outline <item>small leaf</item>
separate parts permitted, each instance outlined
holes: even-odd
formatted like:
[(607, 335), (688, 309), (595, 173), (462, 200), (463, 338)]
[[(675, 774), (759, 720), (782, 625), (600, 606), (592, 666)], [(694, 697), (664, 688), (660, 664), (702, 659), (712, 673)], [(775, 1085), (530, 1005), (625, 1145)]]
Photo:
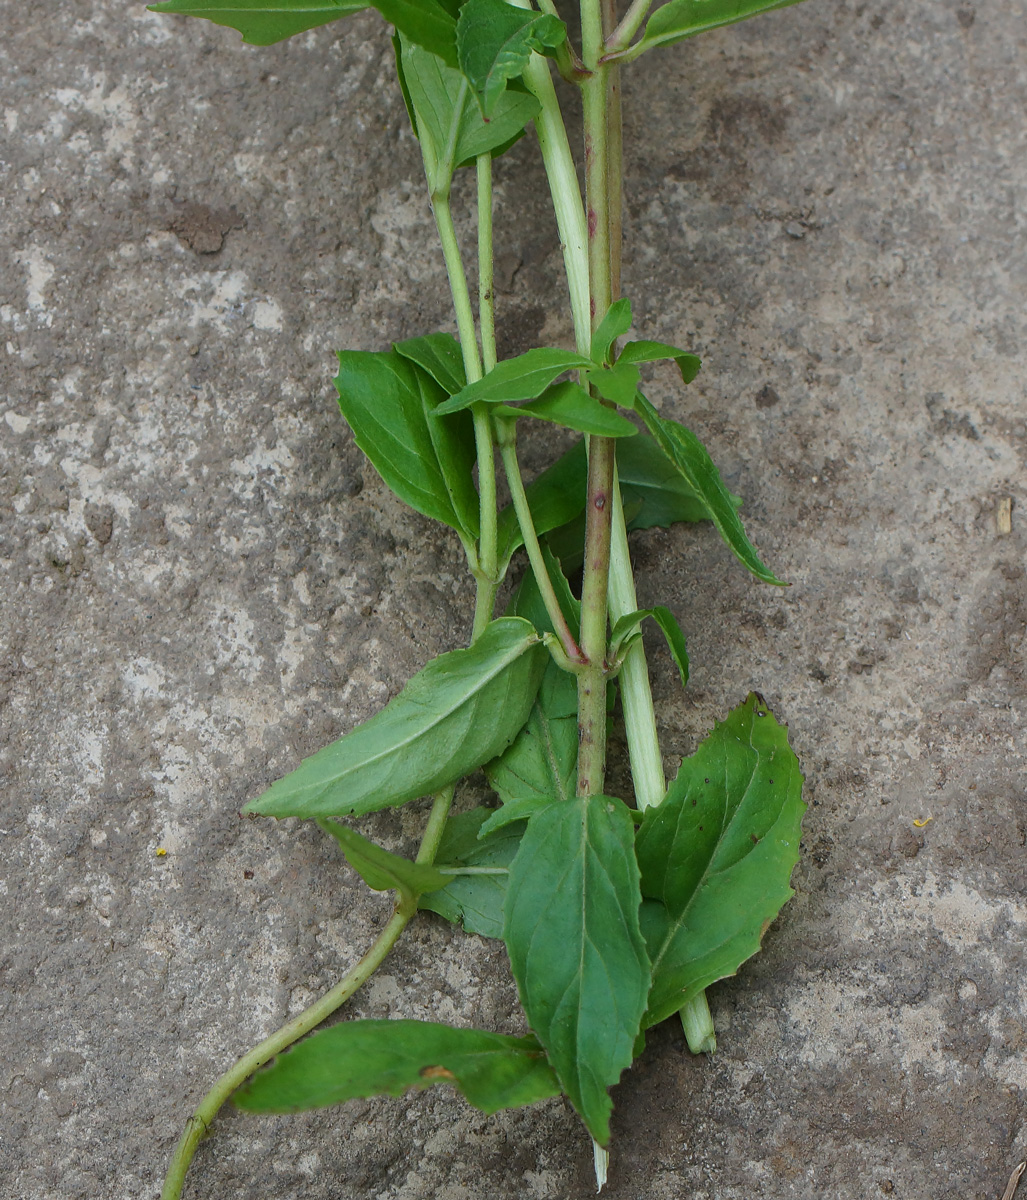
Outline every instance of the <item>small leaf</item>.
[(765, 582), (787, 587), (762, 563), (744, 530), (731, 497), (707, 451), (695, 434), (677, 422), (662, 418), (648, 400), (639, 391), (636, 395), (636, 410), (660, 447), (677, 468), (687, 483), (705, 502), (712, 520), (726, 543), (744, 565), (758, 578)]
[[(460, 923), (467, 932), (498, 939), (502, 937), (504, 904), (508, 876), (504, 875), (478, 874), (442, 876), (446, 881), (444, 888), (422, 896), (419, 907), (435, 912), (451, 922)], [(481, 807), (449, 818), (435, 859), (442, 867), (508, 868), (515, 855), (525, 826), (512, 829), (508, 825), (499, 832), (484, 829), (494, 811)]]
[(491, 811), (491, 815), (481, 824), (479, 836), (484, 838), (513, 823), (527, 820), (555, 801), (552, 797), (539, 795), (526, 795), (517, 799), (503, 803), (500, 808)]
[(437, 0), (372, 0), (372, 4), (403, 38), (430, 53), (437, 56), (450, 68), (457, 69), (456, 36), (456, 21)]
[(496, 415), (514, 418), (528, 416), (554, 423), (580, 432), (602, 437), (622, 438), (636, 435), (639, 431), (628, 419), (599, 402), (577, 383), (567, 381), (552, 385), (537, 399), (516, 407), (501, 405), (495, 411)]
[(543, 53), (560, 45), (566, 40), (566, 27), (557, 17), (514, 7), (502, 0), (466, 0), (461, 9), (457, 24), (457, 48), (460, 68), (471, 83), (483, 115), (489, 120), (508, 80), (520, 76), (533, 50)]
[(598, 1144), (608, 1143), (611, 1101), (607, 1090), (630, 1063), (645, 1007), (650, 978), (649, 965), (638, 917), (640, 901), (638, 870), (633, 851), (634, 829), (630, 812), (620, 800), (598, 795), (552, 804), (530, 820), (508, 878), (505, 939), (524, 1010), (563, 1088)]
[(802, 777), (785, 728), (777, 724), (761, 697), (751, 694), (683, 763), (663, 802), (645, 811), (636, 844), (645, 901), (642, 918), (653, 963), (653, 984), (646, 1024), (652, 1025), (672, 1015), (687, 1001), (714, 982), (735, 973), (740, 965), (758, 950), (764, 930), (792, 894), (788, 879), (798, 859), (801, 820), (805, 807), (801, 798)]
[[(628, 523), (629, 530), (657, 527), (666, 528), (679, 521), (693, 522), (711, 519), (708, 507), (650, 435), (643, 433), (637, 438), (619, 443), (617, 447), (617, 464), (625, 512), (634, 504), (638, 508)], [(732, 504), (737, 508), (741, 503), (740, 499), (729, 494)]]
[[(533, 571), (528, 571), (524, 575), (511, 600), (508, 611), (512, 615), (520, 616), (530, 621), (539, 633), (555, 633), (554, 629), (540, 592)], [(543, 560), (548, 572), (563, 616), (571, 632), (576, 639), (579, 635), (581, 614), (581, 603), (574, 595), (559, 561), (546, 544), (542, 543), (541, 548)]]
[(418, 863), (394, 854), (378, 846), (354, 830), (335, 821), (317, 819), (320, 828), (336, 840), (351, 866), (372, 889), (377, 891), (396, 890), (411, 899), (446, 886), (451, 880), (430, 864)]
[(586, 368), (592, 365), (590, 360), (573, 352), (556, 349), (540, 348), (501, 362), (480, 380), (467, 386), (440, 407), (437, 414), (442, 415), (459, 411), (477, 402), (496, 403), (509, 403), (536, 398), (561, 375), (570, 370)]
[(788, 6), (798, 0), (672, 0), (658, 8), (648, 22), (640, 44), (647, 49), (661, 45), (669, 45), (698, 33), (740, 21), (763, 12)]
[(269, 45), (305, 31), (342, 18), (367, 8), (369, 3), (343, 0), (166, 0), (148, 6), (150, 11), (185, 15), (207, 19), (216, 24), (240, 31), (245, 43), (262, 46)]
[(502, 752), (525, 723), (549, 658), (534, 629), (524, 619), (509, 617), (492, 622), (471, 647), (446, 653), (425, 666), (380, 713), (310, 758), (246, 807), (245, 811), (280, 817), (340, 816), (366, 813), (401, 804), (455, 782)]
[(232, 1097), (237, 1107), (250, 1112), (294, 1112), (382, 1094), (397, 1096), (441, 1082), (453, 1083), (472, 1105), (490, 1114), (507, 1107), (518, 1107), (559, 1094), (559, 1085), (537, 1040), (410, 1020), (356, 1020), (342, 1022), (308, 1037), (257, 1074)]
[(611, 633), (611, 653), (615, 656), (620, 648), (645, 618), (652, 618), (664, 634), (673, 659), (678, 668), (683, 686), (687, 686), (689, 674), (689, 664), (685, 636), (671, 610), (665, 606), (658, 606), (645, 610), (639, 610), (621, 617), (614, 626)]
[(618, 358), (618, 363), (630, 364), (668, 359), (673, 360), (677, 366), (685, 384), (692, 382), (701, 369), (701, 361), (697, 356), (665, 343), (654, 341), (641, 340), (627, 343)]
[(587, 382), (592, 386), (607, 400), (624, 407), (630, 408), (634, 407), (634, 398), (640, 379), (639, 367), (619, 361), (612, 367), (595, 367), (587, 373)]
[(626, 297), (614, 302), (610, 307), (592, 336), (590, 354), (593, 361), (599, 366), (610, 361), (611, 349), (616, 340), (627, 332), (631, 325), (632, 313), (630, 301)]
[(396, 351), (379, 353), (344, 351), (339, 354), (340, 371), (334, 381), (339, 393), (340, 408), (358, 444), (388, 486), (413, 509), (447, 524), (472, 541), (478, 534), (478, 500), (472, 474), (475, 458), (474, 429), (468, 417), (452, 421), (436, 421), (432, 415), (446, 395), (431, 376)]
[[(584, 509), (587, 463), (583, 440), (578, 440), (575, 445), (525, 487), (535, 529), (540, 536), (573, 520)], [(523, 542), (515, 511), (511, 504), (499, 513), (498, 538), (500, 563), (508, 563), (513, 553)]]
[(393, 349), (403, 357), (412, 361), (434, 379), (445, 392), (447, 396), (455, 394), (465, 386), (466, 380), (460, 343), (450, 334), (441, 332), (410, 339), (394, 344)]

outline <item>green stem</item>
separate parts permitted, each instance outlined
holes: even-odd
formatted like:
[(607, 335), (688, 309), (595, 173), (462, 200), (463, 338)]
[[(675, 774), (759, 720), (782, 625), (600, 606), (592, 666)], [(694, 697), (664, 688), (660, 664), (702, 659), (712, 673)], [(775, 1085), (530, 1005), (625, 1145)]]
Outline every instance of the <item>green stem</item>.
[(478, 156), (476, 161), (477, 179), (479, 296), (479, 321), (484, 369), (486, 373), (497, 365), (495, 326), (494, 265), (493, 227), (492, 213), (493, 203), (492, 174), (492, 160), (490, 152)]
[(607, 54), (617, 54), (625, 50), (642, 24), (651, 6), (652, 0), (633, 0), (622, 20), (607, 40), (606, 49)]

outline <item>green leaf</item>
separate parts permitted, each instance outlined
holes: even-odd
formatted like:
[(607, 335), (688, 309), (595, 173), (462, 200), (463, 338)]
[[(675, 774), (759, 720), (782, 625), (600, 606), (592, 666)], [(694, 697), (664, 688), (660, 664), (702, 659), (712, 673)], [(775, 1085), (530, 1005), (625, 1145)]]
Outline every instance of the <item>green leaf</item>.
[(321, 829), (336, 840), (351, 866), (372, 889), (377, 891), (396, 890), (409, 899), (443, 888), (450, 882), (449, 877), (443, 875), (430, 864), (418, 863), (394, 854), (378, 846), (354, 830), (337, 822), (319, 818), (317, 822)]
[(595, 367), (587, 373), (587, 382), (598, 390), (603, 397), (613, 403), (629, 408), (634, 407), (634, 398), (640, 379), (638, 367), (630, 363), (624, 363), (619, 360), (613, 367)]
[(147, 6), (150, 11), (185, 15), (207, 19), (216, 24), (236, 29), (247, 43), (255, 45), (269, 45), (305, 31), (342, 18), (369, 7), (369, 3), (344, 0), (167, 0)]
[(595, 364), (601, 365), (610, 361), (611, 349), (616, 340), (627, 332), (631, 325), (632, 313), (630, 301), (626, 297), (614, 302), (610, 307), (592, 336), (590, 355)]
[(393, 348), (397, 353), (415, 363), (438, 383), (448, 396), (461, 390), (466, 382), (462, 353), (459, 342), (450, 334), (441, 332), (410, 339), (394, 344)]
[[(421, 897), (419, 907), (435, 912), (451, 922), (458, 923), (468, 932), (491, 938), (501, 938), (503, 929), (503, 908), (508, 878), (504, 875), (480, 874), (445, 876), (446, 887)], [(490, 837), (484, 827), (494, 811), (481, 807), (468, 812), (451, 816), (447, 822), (436, 858), (443, 867), (507, 869), (517, 852), (524, 826), (512, 829), (508, 825)]]
[(730, 494), (724, 486), (720, 474), (705, 448), (695, 434), (677, 422), (662, 418), (648, 400), (639, 391), (636, 395), (636, 410), (660, 447), (677, 468), (687, 483), (705, 502), (710, 516), (725, 542), (743, 564), (758, 578), (765, 582), (787, 587), (763, 564), (745, 533)]
[(502, 0), (466, 0), (461, 9), (457, 25), (457, 49), (460, 68), (471, 83), (483, 115), (490, 118), (507, 82), (521, 74), (532, 52), (544, 53), (561, 45), (566, 39), (566, 27), (557, 17), (514, 7)]
[[(483, 822), (478, 835), (485, 838), (515, 822), (525, 821), (555, 801), (552, 797), (540, 795), (526, 795), (517, 799), (504, 803), (497, 809), (491, 811), (491, 815)], [(518, 843), (521, 838), (518, 833)]]
[(620, 800), (598, 795), (554, 803), (531, 819), (509, 872), (504, 935), (523, 1008), (563, 1088), (598, 1144), (608, 1143), (611, 1101), (607, 1090), (631, 1062), (633, 1048), (644, 1015), (650, 978), (649, 965), (638, 917), (640, 901), (638, 869), (633, 850), (634, 828), (630, 812)]
[(534, 629), (523, 618), (509, 617), (492, 622), (471, 647), (446, 653), (425, 666), (380, 713), (316, 754), (246, 807), (245, 811), (280, 817), (340, 816), (366, 813), (401, 804), (451, 784), (500, 754), (526, 722), (549, 657)]
[(701, 361), (698, 356), (665, 343), (654, 341), (641, 340), (627, 343), (618, 357), (618, 364), (630, 364), (670, 359), (675, 362), (685, 384), (692, 382), (701, 369)]
[(234, 1105), (248, 1112), (294, 1112), (382, 1094), (398, 1096), (411, 1089), (421, 1089), (439, 1083), (453, 1083), (472, 1105), (490, 1114), (503, 1108), (523, 1106), (559, 1094), (559, 1085), (537, 1040), (411, 1020), (347, 1020), (310, 1036), (279, 1057), (234, 1094)]
[[(693, 522), (710, 519), (710, 512), (706, 504), (651, 436), (646, 433), (617, 445), (617, 466), (625, 511), (634, 505), (638, 509), (627, 525), (629, 530), (657, 527), (666, 528), (679, 521)], [(729, 493), (732, 504), (737, 508), (742, 501)]]
[(669, 45), (699, 33), (742, 20), (760, 13), (788, 6), (798, 0), (670, 0), (670, 2), (657, 9), (647, 24), (640, 45), (646, 49), (661, 45)]
[[(540, 536), (571, 521), (584, 510), (587, 461), (583, 441), (578, 440), (571, 449), (527, 485), (526, 492), (535, 529)], [(499, 514), (498, 533), (499, 563), (508, 563), (513, 553), (523, 542), (515, 511), (509, 504)], [(630, 439), (622, 445), (641, 439)]]
[(689, 664), (685, 636), (671, 610), (665, 606), (656, 606), (650, 609), (640, 610), (621, 617), (614, 626), (611, 633), (611, 655), (616, 656), (620, 648), (630, 637), (632, 631), (640, 627), (642, 620), (648, 617), (654, 620), (665, 637), (673, 659), (679, 670), (682, 686), (687, 686), (689, 674)]
[(653, 964), (653, 984), (646, 1024), (651, 1025), (671, 1015), (700, 991), (730, 974), (759, 949), (763, 933), (792, 893), (788, 880), (798, 859), (801, 818), (805, 808), (801, 798), (802, 777), (785, 728), (777, 724), (762, 698), (753, 693), (719, 725), (682, 766), (662, 803), (645, 811), (636, 844), (644, 897), (643, 920)]
[[(512, 597), (508, 611), (512, 615), (520, 616), (530, 621), (539, 633), (555, 633), (554, 629), (540, 592), (533, 572), (528, 570), (523, 577)], [(581, 612), (581, 603), (574, 595), (559, 561), (544, 542), (541, 546), (543, 560), (548, 572), (564, 618), (575, 638), (579, 635)]]
[(528, 416), (554, 423), (573, 430), (602, 437), (622, 438), (636, 435), (639, 431), (628, 419), (599, 402), (577, 383), (567, 381), (548, 387), (539, 398), (517, 407), (502, 405), (494, 410), (497, 416), (518, 418)]
[(432, 377), (396, 351), (379, 353), (344, 351), (339, 353), (340, 370), (335, 382), (343, 415), (353, 431), (355, 440), (386, 483), (405, 502), (423, 514), (447, 524), (472, 541), (478, 535), (478, 498), (473, 483), (475, 452), (473, 426), (468, 416), (454, 421), (436, 421), (432, 415), (446, 395)]
[(540, 109), (538, 101), (526, 92), (507, 90), (500, 98), (489, 122), (484, 120), (471, 94), (470, 86), (460, 71), (448, 66), (437, 56), (401, 37), (397, 44), (397, 67), (408, 108), (412, 113), (415, 132), (421, 142), (430, 190), (444, 194), (457, 167), (476, 160), (479, 154), (500, 152), (518, 138)]
[(539, 348), (501, 362), (480, 380), (468, 385), (439, 408), (439, 415), (456, 412), (477, 402), (496, 403), (509, 403), (536, 398), (561, 375), (569, 370), (586, 368), (592, 365), (590, 360), (576, 353), (559, 349)]
[(437, 0), (372, 0), (373, 5), (390, 24), (409, 42), (439, 57), (450, 68), (457, 69), (456, 36), (456, 21)]

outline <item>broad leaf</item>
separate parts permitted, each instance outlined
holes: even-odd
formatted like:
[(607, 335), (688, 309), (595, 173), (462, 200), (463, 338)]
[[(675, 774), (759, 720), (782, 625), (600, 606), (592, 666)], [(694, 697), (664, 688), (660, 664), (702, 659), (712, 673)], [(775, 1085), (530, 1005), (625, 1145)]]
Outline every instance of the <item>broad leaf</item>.
[(591, 385), (608, 401), (631, 409), (634, 405), (635, 394), (640, 380), (639, 368), (635, 365), (618, 361), (613, 367), (595, 367), (587, 373), (587, 382)]
[[(583, 441), (578, 440), (575, 445), (532, 481), (525, 489), (536, 531), (540, 536), (573, 520), (584, 509), (587, 473), (587, 462)], [(498, 534), (499, 557), (501, 563), (509, 562), (510, 557), (523, 541), (514, 509), (511, 504), (500, 512)], [(642, 438), (626, 439), (622, 444), (630, 444)]]
[(270, 1067), (259, 1072), (232, 1097), (236, 1106), (250, 1112), (294, 1112), (382, 1094), (398, 1096), (411, 1089), (421, 1089), (439, 1083), (453, 1083), (471, 1104), (489, 1114), (508, 1107), (517, 1107), (560, 1094), (559, 1086), (536, 1039), (515, 1037), (412, 1020), (347, 1020), (312, 1035), (278, 1057)]
[(599, 402), (577, 383), (568, 381), (548, 387), (538, 399), (529, 401), (518, 407), (502, 405), (495, 410), (497, 416), (514, 418), (528, 416), (554, 423), (576, 431), (602, 437), (622, 438), (637, 435), (638, 429), (628, 419)]
[(432, 416), (446, 394), (431, 376), (396, 351), (378, 353), (346, 351), (339, 353), (340, 372), (335, 380), (341, 409), (357, 443), (390, 488), (411, 507), (452, 527), (472, 541), (478, 534), (478, 498), (473, 485), (475, 450), (473, 427), (468, 416), (440, 421)]
[(524, 619), (509, 617), (492, 622), (471, 647), (443, 654), (417, 673), (382, 712), (316, 754), (246, 807), (246, 811), (281, 817), (307, 817), (361, 814), (397, 805), (452, 784), (502, 752), (526, 722), (549, 657), (532, 627)]
[(241, 32), (244, 42), (259, 46), (269, 45), (305, 31), (339, 19), (369, 7), (369, 3), (344, 0), (166, 0), (147, 6), (151, 12), (187, 15), (206, 19)]
[(788, 880), (798, 859), (801, 818), (805, 807), (801, 798), (802, 777), (785, 728), (777, 724), (762, 698), (754, 694), (728, 716), (682, 765), (663, 802), (645, 811), (636, 844), (644, 897), (643, 922), (653, 962), (653, 984), (646, 1024), (652, 1025), (676, 1012), (682, 1005), (717, 980), (733, 974), (744, 961), (758, 951), (763, 933), (792, 893)]
[(394, 854), (378, 846), (354, 830), (335, 821), (317, 819), (319, 827), (336, 840), (351, 866), (372, 889), (378, 891), (397, 890), (405, 897), (412, 899), (444, 887), (451, 881), (430, 864), (418, 863)]
[[(629, 530), (657, 527), (666, 528), (679, 521), (693, 522), (711, 519), (708, 507), (650, 435), (644, 433), (637, 438), (620, 442), (617, 447), (617, 467), (625, 510), (635, 506), (637, 510), (628, 523)], [(737, 508), (742, 504), (739, 498), (729, 494), (732, 504)]]
[(509, 403), (536, 398), (561, 375), (570, 370), (586, 368), (592, 365), (590, 360), (574, 352), (541, 347), (501, 362), (480, 380), (468, 385), (439, 408), (439, 415), (456, 412), (477, 402), (496, 403)]
[(619, 800), (598, 796), (555, 803), (531, 818), (509, 874), (504, 935), (523, 1008), (561, 1084), (595, 1140), (602, 1146), (609, 1140), (610, 1088), (630, 1062), (645, 1010), (650, 978), (649, 964), (638, 918), (640, 900), (638, 870), (633, 850), (634, 827), (629, 809)]
[(436, 381), (449, 397), (464, 387), (466, 380), (460, 343), (450, 334), (441, 332), (410, 339), (394, 344), (394, 350), (417, 365)]
[(766, 11), (788, 6), (798, 0), (672, 0), (657, 9), (648, 22), (640, 45), (646, 49), (661, 45), (669, 45), (702, 32), (739, 21)]
[(675, 362), (685, 384), (692, 382), (701, 370), (701, 361), (698, 356), (662, 342), (642, 340), (627, 343), (618, 358), (618, 364), (631, 364), (669, 359)]
[(507, 885), (506, 870), (515, 856), (524, 828), (523, 824), (512, 830), (508, 825), (490, 836), (483, 834), (483, 826), (493, 814), (492, 810), (482, 807), (449, 817), (436, 858), (441, 868), (504, 869), (502, 874), (469, 874), (445, 876), (446, 886), (421, 897), (419, 907), (433, 911), (452, 922), (461, 924), (466, 931), (490, 938), (501, 938), (503, 929), (503, 907)]
[(518, 138), (539, 111), (538, 100), (525, 92), (508, 90), (501, 96), (489, 121), (484, 120), (471, 94), (470, 86), (462, 73), (403, 37), (395, 42), (400, 80), (416, 134), (421, 142), (430, 190), (445, 193), (456, 167), (475, 160), (479, 154), (501, 151)]
[(614, 626), (611, 633), (611, 652), (616, 655), (621, 646), (631, 640), (632, 632), (640, 627), (642, 620), (648, 617), (654, 620), (665, 637), (673, 659), (678, 668), (683, 686), (687, 686), (689, 674), (689, 664), (685, 636), (671, 610), (665, 606), (657, 606), (649, 609), (639, 610), (621, 617)]
[(557, 17), (511, 6), (504, 0), (467, 0), (461, 7), (457, 25), (457, 49), (460, 68), (471, 83), (483, 115), (490, 119), (507, 82), (521, 74), (533, 50), (543, 53), (560, 45), (566, 40), (566, 27)]
[(612, 347), (616, 340), (629, 330), (632, 318), (632, 311), (630, 301), (623, 297), (612, 304), (593, 334), (591, 341), (590, 356), (596, 364), (601, 365), (610, 361)]
[(649, 401), (639, 391), (636, 395), (636, 410), (660, 447), (673, 463), (687, 483), (703, 500), (715, 525), (726, 543), (744, 565), (758, 578), (767, 583), (785, 586), (761, 561), (745, 533), (730, 494), (724, 486), (720, 474), (705, 448), (695, 434), (677, 422), (661, 417)]

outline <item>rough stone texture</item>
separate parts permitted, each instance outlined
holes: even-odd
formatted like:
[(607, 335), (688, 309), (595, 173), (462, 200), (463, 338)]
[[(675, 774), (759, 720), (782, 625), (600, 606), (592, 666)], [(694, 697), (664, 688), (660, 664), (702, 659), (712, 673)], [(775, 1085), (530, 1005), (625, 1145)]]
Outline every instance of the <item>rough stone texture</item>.
[[(332, 349), (376, 347), (450, 322), (442, 268), (382, 24), (370, 14), (262, 51), (213, 26), (73, 0), (50, 10), (3, 0), (2, 66), (0, 538), (4, 937), (0, 957), (0, 1193), (18, 1200), (153, 1197), (182, 1120), (219, 1070), (326, 986), (361, 953), (387, 914), (312, 830), (237, 819), (238, 806), (306, 754), (377, 709), (426, 658), (466, 638), (468, 589), (459, 546), (393, 499), (362, 461), (331, 399)], [(683, 697), (664, 651), (652, 655), (668, 758), (688, 752), (716, 717), (757, 687), (789, 725), (807, 771), (809, 811), (796, 897), (752, 964), (710, 994), (722, 1045), (712, 1062), (691, 1059), (668, 1024), (620, 1087), (610, 1198), (995, 1200), (1027, 1147), (1027, 804), (1025, 800), (1025, 245), (1027, 14), (1023, 1), (812, 2), (647, 58), (627, 79), (627, 258), (624, 281), (640, 333), (696, 346), (707, 368), (685, 393), (658, 367), (649, 394), (696, 427), (745, 501), (750, 533), (791, 589), (751, 583), (707, 528), (646, 533), (636, 545), (642, 601), (668, 600), (681, 615), (693, 654), (693, 684)], [(195, 1161), (188, 1195), (469, 1200), (590, 1196), (591, 1150), (562, 1102), (487, 1119), (438, 1090), (288, 1120), (225, 1116)], [(351, 1010), (519, 1027), (502, 949), (422, 919)], [(499, 235), (504, 352), (568, 338), (560, 255), (529, 138), (498, 165), (498, 195), (513, 217)], [(417, 805), (374, 826), (392, 845), (410, 845), (425, 812)], [(474, 219), (466, 181), (456, 196), (461, 229)], [(1001, 536), (994, 514), (1012, 497), (1012, 531)]]

